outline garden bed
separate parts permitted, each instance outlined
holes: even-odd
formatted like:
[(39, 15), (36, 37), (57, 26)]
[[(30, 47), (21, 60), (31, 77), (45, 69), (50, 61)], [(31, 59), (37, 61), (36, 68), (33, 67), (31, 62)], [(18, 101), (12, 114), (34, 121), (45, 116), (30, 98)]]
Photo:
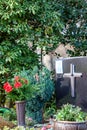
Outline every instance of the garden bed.
[(4, 120), (1, 116), (0, 119), (0, 129), (3, 130), (4, 126), (6, 126), (10, 128), (16, 127), (15, 126), (15, 124), (10, 121), (8, 121)]

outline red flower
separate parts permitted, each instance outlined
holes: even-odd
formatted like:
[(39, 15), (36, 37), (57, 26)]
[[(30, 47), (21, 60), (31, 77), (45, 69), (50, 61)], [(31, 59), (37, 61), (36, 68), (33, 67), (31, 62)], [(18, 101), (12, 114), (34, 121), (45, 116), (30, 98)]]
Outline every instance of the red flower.
[(14, 77), (15, 81), (17, 81), (21, 78), (18, 76), (16, 76)]
[(16, 88), (20, 88), (22, 85), (22, 83), (18, 81), (16, 83), (15, 81), (14, 87)]
[(9, 82), (6, 82), (3, 87), (5, 91), (9, 93), (10, 92), (12, 91), (12, 87)]

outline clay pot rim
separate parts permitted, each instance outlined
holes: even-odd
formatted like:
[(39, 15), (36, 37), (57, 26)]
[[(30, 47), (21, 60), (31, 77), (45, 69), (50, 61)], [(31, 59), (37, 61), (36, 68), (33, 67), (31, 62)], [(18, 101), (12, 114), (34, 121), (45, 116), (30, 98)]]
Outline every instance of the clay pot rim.
[(87, 123), (87, 121), (77, 122), (79, 121), (59, 121), (57, 120), (53, 122), (58, 123), (62, 123), (67, 124), (65, 123), (70, 124), (82, 124)]

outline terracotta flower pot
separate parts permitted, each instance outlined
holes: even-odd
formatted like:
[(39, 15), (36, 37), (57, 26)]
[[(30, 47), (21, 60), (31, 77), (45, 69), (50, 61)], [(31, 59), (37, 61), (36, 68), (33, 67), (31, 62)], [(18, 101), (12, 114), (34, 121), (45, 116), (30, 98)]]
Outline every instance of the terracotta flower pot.
[(16, 101), (15, 104), (16, 104), (16, 108), (17, 118), (18, 126), (25, 126), (25, 109), (26, 101)]
[(54, 124), (54, 130), (86, 130), (87, 128), (85, 120), (84, 122), (80, 122), (66, 121), (55, 121)]

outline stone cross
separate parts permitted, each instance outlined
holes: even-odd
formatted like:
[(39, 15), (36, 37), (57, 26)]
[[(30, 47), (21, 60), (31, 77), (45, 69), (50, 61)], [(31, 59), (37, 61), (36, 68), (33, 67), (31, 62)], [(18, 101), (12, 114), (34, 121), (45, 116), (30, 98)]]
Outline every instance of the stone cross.
[(75, 78), (77, 77), (81, 77), (82, 75), (82, 73), (77, 73), (75, 72), (75, 68), (74, 64), (70, 64), (70, 73), (65, 73), (64, 72), (63, 77), (69, 77), (71, 80), (71, 96), (74, 97), (75, 97), (75, 89), (74, 91), (75, 87)]

